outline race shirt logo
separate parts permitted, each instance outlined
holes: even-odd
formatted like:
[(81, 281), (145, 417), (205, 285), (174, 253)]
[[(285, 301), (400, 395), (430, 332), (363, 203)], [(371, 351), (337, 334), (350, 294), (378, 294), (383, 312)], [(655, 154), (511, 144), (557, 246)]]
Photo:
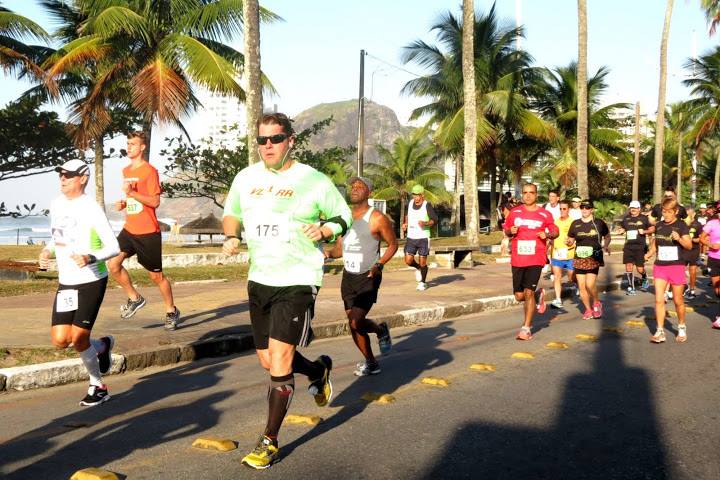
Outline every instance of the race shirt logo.
[(292, 198), (294, 195), (294, 190), (290, 189), (279, 189), (275, 190), (273, 185), (268, 187), (255, 187), (250, 190), (250, 195), (258, 198), (267, 195), (273, 196), (281, 198)]
[(540, 228), (544, 223), (541, 221), (530, 219), (524, 219), (517, 217), (514, 221), (514, 225), (518, 227), (525, 226), (532, 230)]

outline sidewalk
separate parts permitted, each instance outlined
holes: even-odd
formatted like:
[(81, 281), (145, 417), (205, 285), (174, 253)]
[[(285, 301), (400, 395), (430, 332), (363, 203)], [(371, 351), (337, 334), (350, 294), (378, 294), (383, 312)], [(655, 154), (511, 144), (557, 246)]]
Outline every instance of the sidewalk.
[[(119, 306), (125, 302), (125, 294), (118, 288), (108, 291), (93, 331), (96, 336), (111, 334), (117, 339), (113, 354), (119, 354), (113, 372), (135, 369), (210, 356), (224, 355), (252, 348), (246, 286), (244, 282), (181, 284), (173, 286), (176, 303), (182, 314), (177, 330), (171, 332), (164, 330), (164, 307), (157, 287), (143, 287), (141, 291), (148, 304), (130, 319), (120, 319)], [(496, 263), (452, 270), (440, 268), (430, 270), (428, 276), (429, 290), (417, 292), (413, 270), (385, 272), (378, 302), (371, 311), (370, 318), (387, 321), (391, 327), (424, 323), (481, 311), (502, 309), (514, 306), (510, 265)], [(0, 298), (0, 346), (49, 346), (50, 316), (54, 293)], [(317, 338), (347, 335), (347, 324), (340, 295), (341, 275), (326, 275), (317, 299), (313, 328)], [(600, 273), (599, 284), (605, 286), (617, 281), (624, 270), (620, 255), (612, 255)], [(550, 280), (541, 280), (540, 286), (546, 289), (549, 298), (555, 298)], [(75, 380), (63, 378), (49, 381), (56, 384)], [(52, 364), (67, 364), (78, 360), (66, 360)], [(0, 377), (0, 390), (3, 390), (4, 379)], [(25, 385), (24, 389), (46, 385)], [(31, 370), (33, 366), (13, 368)], [(9, 368), (0, 373), (7, 376)]]

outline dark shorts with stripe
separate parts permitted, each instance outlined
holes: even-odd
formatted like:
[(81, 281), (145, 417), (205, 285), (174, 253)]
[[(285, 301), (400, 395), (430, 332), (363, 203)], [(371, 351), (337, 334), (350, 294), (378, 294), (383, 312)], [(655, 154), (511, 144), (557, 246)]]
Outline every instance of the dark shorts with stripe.
[(248, 281), (248, 290), (249, 308), (255, 346), (256, 349), (267, 349), (270, 338), (301, 347), (309, 345), (313, 337), (311, 322), (314, 315), (314, 306), (319, 287), (305, 285), (276, 287)]
[(640, 267), (644, 266), (645, 260), (645, 246), (641, 244), (628, 244), (626, 243), (623, 249), (623, 260), (622, 260), (624, 264), (632, 264)]
[(66, 285), (60, 284), (58, 288), (58, 292), (65, 290), (78, 290), (78, 304), (76, 310), (65, 312), (57, 312), (57, 294), (53, 303), (52, 320), (52, 326), (63, 325), (73, 325), (87, 330), (91, 330), (96, 319), (105, 294), (108, 278), (106, 277), (96, 281), (77, 285)]
[(354, 307), (369, 312), (373, 304), (377, 302), (378, 293), (382, 278), (382, 274), (376, 275), (370, 278), (367, 272), (356, 274), (343, 271), (341, 286), (341, 295), (344, 305), (345, 310), (349, 310)]
[(129, 258), (136, 254), (138, 262), (147, 270), (153, 272), (162, 272), (162, 255), (161, 232), (138, 235), (134, 235), (123, 229), (119, 234), (117, 238), (120, 249)]
[(404, 248), (404, 253), (408, 255), (417, 255), (425, 257), (429, 255), (429, 238), (413, 239), (409, 238), (406, 240), (406, 244)]

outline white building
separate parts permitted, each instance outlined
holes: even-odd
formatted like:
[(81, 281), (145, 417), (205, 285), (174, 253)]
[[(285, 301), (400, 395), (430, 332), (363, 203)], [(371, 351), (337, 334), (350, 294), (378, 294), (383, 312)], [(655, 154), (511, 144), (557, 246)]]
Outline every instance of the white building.
[[(246, 121), (246, 106), (236, 98), (205, 90), (197, 93), (202, 106), (198, 111), (190, 133), (194, 142), (204, 138), (212, 138), (212, 143), (217, 146), (223, 145), (231, 147), (238, 143), (238, 138), (246, 135), (247, 128)], [(237, 129), (229, 130), (232, 125), (237, 125)]]

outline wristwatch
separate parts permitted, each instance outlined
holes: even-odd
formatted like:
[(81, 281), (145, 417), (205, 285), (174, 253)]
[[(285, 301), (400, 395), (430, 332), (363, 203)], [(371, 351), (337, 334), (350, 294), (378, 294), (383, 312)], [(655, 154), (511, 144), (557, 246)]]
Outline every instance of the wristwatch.
[(88, 254), (88, 264), (93, 264), (97, 262), (97, 258), (93, 255), (92, 254)]
[(384, 265), (382, 263), (378, 262), (373, 265), (378, 268), (378, 270), (382, 271), (384, 267)]

